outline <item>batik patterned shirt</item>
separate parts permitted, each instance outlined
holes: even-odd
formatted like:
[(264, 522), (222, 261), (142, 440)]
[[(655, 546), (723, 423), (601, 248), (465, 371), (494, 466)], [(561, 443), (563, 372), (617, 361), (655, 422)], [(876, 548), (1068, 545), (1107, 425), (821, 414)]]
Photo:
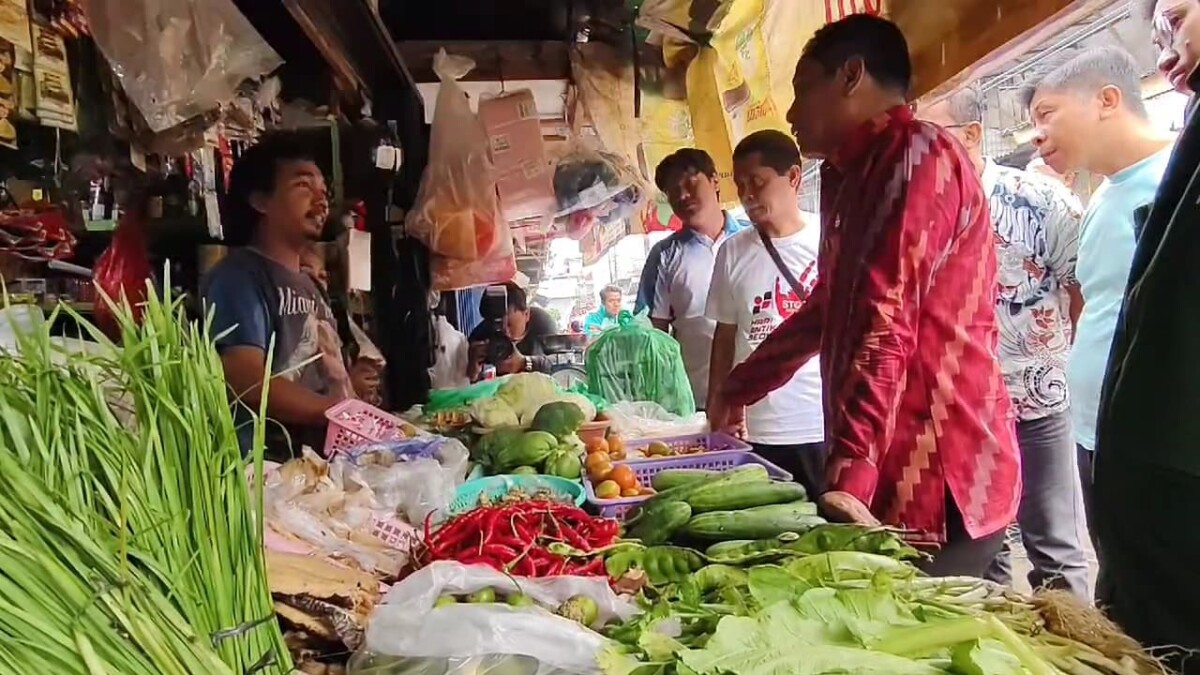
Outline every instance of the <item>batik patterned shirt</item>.
[(998, 165), (988, 159), (982, 178), (997, 242), (999, 296), (996, 303), (1000, 363), (1018, 418), (1029, 421), (1066, 411), (1070, 405), (1066, 369), (1071, 347), (1069, 304), (1065, 286), (1074, 285), (1082, 209), (1079, 199), (1064, 186), (1040, 175)]
[(962, 515), (967, 533), (975, 539), (1001, 531), (1014, 519), (1021, 489), (1013, 411), (996, 357), (996, 245), (980, 180), (961, 146), (940, 127), (915, 120), (907, 107), (898, 107), (863, 125), (822, 167), (822, 244), (817, 285), (809, 302), (772, 333), (751, 356), (731, 373), (724, 395), (731, 405), (751, 404), (789, 380), (799, 366), (820, 352), (829, 450), (828, 475), (830, 489), (854, 495), (885, 523), (917, 531), (916, 539), (937, 543), (946, 541), (947, 494)]

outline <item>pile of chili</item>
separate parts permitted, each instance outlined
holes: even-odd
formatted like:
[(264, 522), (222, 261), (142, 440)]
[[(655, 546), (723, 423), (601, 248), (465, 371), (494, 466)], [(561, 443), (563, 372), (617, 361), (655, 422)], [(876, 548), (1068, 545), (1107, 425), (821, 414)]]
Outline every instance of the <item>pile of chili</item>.
[(581, 553), (598, 552), (615, 543), (620, 535), (617, 520), (594, 517), (573, 505), (537, 500), (501, 506), (481, 506), (448, 522), (432, 533), (428, 518), (425, 524), (424, 537), (428, 561), (451, 560), (466, 564), (486, 564), (505, 572), (520, 576), (543, 577), (565, 575), (606, 576), (603, 557), (598, 554), (593, 558), (563, 556), (548, 550), (551, 544), (564, 544)]

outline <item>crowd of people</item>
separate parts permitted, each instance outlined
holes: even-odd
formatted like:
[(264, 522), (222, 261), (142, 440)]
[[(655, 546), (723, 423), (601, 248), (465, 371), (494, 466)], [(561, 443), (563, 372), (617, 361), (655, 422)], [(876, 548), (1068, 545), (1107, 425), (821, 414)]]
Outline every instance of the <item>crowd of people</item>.
[[(681, 149), (658, 165), (654, 179), (684, 226), (651, 249), (637, 299), (657, 328), (675, 334), (697, 403), (715, 428), (738, 434), (814, 492), (827, 516), (846, 521), (895, 526), (931, 551), (927, 572), (1011, 580), (1011, 535), (1018, 532), (1033, 565), (1031, 583), (1090, 596), (1078, 505), (1082, 501), (1102, 566), (1096, 597), (1127, 632), (1147, 644), (1200, 648), (1200, 592), (1187, 582), (1200, 557), (1200, 538), (1192, 524), (1200, 481), (1196, 404), (1200, 402), (1200, 362), (1193, 347), (1200, 320), (1189, 293), (1195, 274), (1200, 134), (1193, 117), (1179, 141), (1154, 130), (1140, 96), (1140, 74), (1129, 54), (1110, 48), (1085, 50), (1031, 84), (1023, 98), (1035, 127), (1039, 161), (1022, 170), (1001, 166), (983, 153), (982, 108), (977, 94), (966, 89), (920, 111), (909, 103), (912, 66), (901, 30), (883, 18), (855, 15), (821, 28), (805, 46), (794, 77), (795, 101), (787, 116), (795, 138), (775, 130), (749, 134), (733, 151), (733, 181), (752, 228), (723, 212), (715, 163), (702, 149)], [(231, 236), (245, 245), (213, 269), (205, 281), (228, 383), (248, 407), (259, 407), (264, 366), (274, 375), (264, 408), (282, 427), (268, 444), (308, 442), (334, 403), (377, 392), (380, 361), (375, 350), (346, 351), (344, 322), (323, 293), (320, 266), (305, 260), (329, 213), (322, 173), (299, 146), (276, 137), (246, 152), (230, 178)], [(1177, 90), (1193, 93), (1200, 59), (1200, 0), (1145, 0), (1162, 69)], [(504, 331), (516, 348), (506, 373), (545, 369), (537, 342), (554, 324), (509, 283)], [(606, 288), (581, 330), (599, 332), (619, 322), (621, 290)], [(821, 161), (820, 214), (805, 213), (798, 207), (804, 159)], [(1078, 171), (1105, 177), (1084, 208), (1069, 187)], [(469, 380), (480, 360), (471, 335), (449, 378)], [(1187, 673), (1182, 656), (1171, 664)]]

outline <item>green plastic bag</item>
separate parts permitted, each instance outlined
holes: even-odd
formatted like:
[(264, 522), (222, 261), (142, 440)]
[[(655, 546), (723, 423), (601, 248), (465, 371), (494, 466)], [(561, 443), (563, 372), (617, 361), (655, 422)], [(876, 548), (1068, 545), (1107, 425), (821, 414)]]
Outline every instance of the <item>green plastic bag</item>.
[(502, 378), (489, 379), (462, 388), (438, 390), (434, 390), (429, 393), (429, 401), (424, 407), (425, 413), (433, 413), (467, 407), (477, 399), (494, 397), (503, 383)]
[(586, 368), (589, 391), (613, 403), (624, 401), (648, 401), (657, 403), (670, 412), (682, 416), (689, 416), (695, 413), (695, 402), (678, 343), (669, 335), (654, 328), (644, 313), (635, 316), (623, 311), (618, 318), (619, 326), (601, 334), (586, 351)]

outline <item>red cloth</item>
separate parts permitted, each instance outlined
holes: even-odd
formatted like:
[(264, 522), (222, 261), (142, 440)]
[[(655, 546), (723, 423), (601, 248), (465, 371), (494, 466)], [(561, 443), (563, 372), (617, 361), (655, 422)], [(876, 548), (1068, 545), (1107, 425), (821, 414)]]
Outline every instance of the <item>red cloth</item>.
[(1001, 530), (1015, 518), (1021, 487), (1013, 411), (996, 358), (995, 300), (997, 291), (994, 237), (980, 180), (961, 147), (942, 128), (915, 120), (907, 108), (898, 107), (861, 127), (822, 167), (822, 239), (817, 283), (808, 304), (778, 327), (729, 377), (723, 394), (728, 405), (749, 405), (787, 382), (804, 362), (820, 352), (829, 456), (829, 488), (858, 496), (883, 522), (919, 531), (917, 539), (933, 543), (945, 542), (947, 489), (962, 513), (967, 532), (975, 539)]

